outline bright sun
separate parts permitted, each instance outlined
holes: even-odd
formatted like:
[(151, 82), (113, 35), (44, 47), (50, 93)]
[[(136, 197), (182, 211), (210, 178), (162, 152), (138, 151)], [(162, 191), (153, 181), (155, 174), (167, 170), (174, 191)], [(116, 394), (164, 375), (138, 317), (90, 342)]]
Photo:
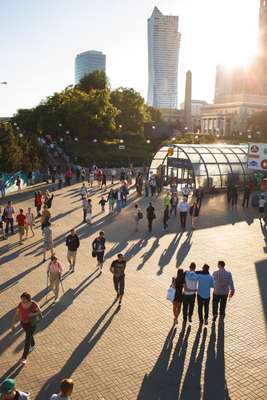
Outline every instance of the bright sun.
[[(210, 35), (214, 50), (215, 48), (217, 62), (224, 65), (229, 68), (237, 67), (239, 66), (243, 67), (249, 64), (254, 59), (258, 52), (258, 12), (257, 1), (253, 0), (230, 0), (225, 0), (217, 12), (218, 18), (216, 21), (216, 28), (214, 34)], [(258, 0), (258, 5), (261, 3)]]

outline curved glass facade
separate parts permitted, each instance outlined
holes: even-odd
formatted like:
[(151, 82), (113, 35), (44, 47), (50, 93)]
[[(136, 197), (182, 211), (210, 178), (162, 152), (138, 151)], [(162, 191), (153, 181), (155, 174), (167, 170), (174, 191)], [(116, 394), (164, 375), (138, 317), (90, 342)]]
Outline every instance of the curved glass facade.
[(247, 161), (248, 145), (205, 145), (175, 144), (168, 146), (163, 146), (155, 155), (150, 167), (150, 174), (160, 174), (166, 185), (173, 181), (179, 184), (190, 184), (196, 187), (204, 187), (209, 188), (213, 187), (218, 188), (223, 188), (230, 184), (244, 185), (251, 173), (247, 167)]

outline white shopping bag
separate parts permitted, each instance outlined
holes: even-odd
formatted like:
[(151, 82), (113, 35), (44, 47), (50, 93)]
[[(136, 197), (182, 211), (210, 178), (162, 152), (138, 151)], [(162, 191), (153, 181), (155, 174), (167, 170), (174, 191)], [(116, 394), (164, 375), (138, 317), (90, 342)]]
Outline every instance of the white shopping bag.
[(172, 286), (168, 288), (167, 293), (167, 298), (166, 296), (167, 300), (169, 300), (171, 302), (173, 302), (175, 297), (176, 290)]

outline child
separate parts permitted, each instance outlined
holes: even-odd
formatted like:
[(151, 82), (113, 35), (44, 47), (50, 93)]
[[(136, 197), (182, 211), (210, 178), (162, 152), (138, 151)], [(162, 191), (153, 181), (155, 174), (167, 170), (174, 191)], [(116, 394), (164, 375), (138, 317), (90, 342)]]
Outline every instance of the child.
[(100, 199), (99, 203), (101, 206), (102, 213), (103, 212), (105, 212), (105, 205), (107, 201), (107, 199), (106, 201), (102, 195), (101, 201)]
[(60, 384), (60, 393), (58, 394), (53, 394), (50, 399), (51, 400), (70, 400), (70, 396), (71, 396), (73, 391), (74, 383), (72, 379), (63, 379)]

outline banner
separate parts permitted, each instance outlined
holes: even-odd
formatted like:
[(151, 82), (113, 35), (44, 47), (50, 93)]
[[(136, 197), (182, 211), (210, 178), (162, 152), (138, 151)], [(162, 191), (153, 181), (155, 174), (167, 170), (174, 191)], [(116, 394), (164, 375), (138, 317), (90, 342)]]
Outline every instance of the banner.
[(249, 143), (248, 156), (248, 168), (254, 170), (256, 170), (267, 171), (267, 143)]

